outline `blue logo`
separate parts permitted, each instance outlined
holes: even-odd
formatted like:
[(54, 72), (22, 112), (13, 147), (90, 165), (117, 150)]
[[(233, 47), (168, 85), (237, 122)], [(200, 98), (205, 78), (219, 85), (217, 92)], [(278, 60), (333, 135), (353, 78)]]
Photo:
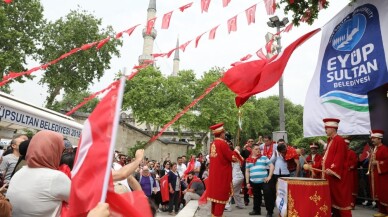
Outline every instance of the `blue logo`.
[(358, 43), (361, 39), (364, 34), (366, 26), (366, 17), (362, 14), (357, 14), (351, 19), (342, 24), (339, 30), (335, 33), (333, 37), (332, 44), (333, 48), (339, 51), (351, 51)]
[(358, 7), (352, 12), (347, 15), (333, 30), (323, 56), (320, 78), (320, 91), (321, 103), (330, 103), (351, 110), (361, 112), (369, 112), (369, 107), (367, 93), (372, 90), (388, 82), (388, 74), (383, 43), (381, 33), (379, 16), (377, 8), (371, 4), (365, 4)]

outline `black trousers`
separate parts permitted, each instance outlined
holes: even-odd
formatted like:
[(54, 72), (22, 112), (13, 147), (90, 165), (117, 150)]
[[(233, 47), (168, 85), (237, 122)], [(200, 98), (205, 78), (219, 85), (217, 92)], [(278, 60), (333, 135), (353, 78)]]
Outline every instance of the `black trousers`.
[(265, 203), (267, 214), (273, 214), (274, 207), (275, 203), (274, 204), (275, 200), (274, 200), (270, 183), (254, 183), (250, 182), (251, 187), (252, 185), (253, 190), (253, 194), (254, 196), (253, 201), (254, 207), (253, 205), (253, 210), (256, 212), (261, 212), (262, 196), (263, 196), (262, 193), (263, 191)]
[(180, 191), (174, 191), (174, 193), (169, 193), (169, 206), (168, 211), (171, 213), (173, 210), (173, 206), (175, 206), (175, 212), (178, 213), (179, 211), (179, 201)]

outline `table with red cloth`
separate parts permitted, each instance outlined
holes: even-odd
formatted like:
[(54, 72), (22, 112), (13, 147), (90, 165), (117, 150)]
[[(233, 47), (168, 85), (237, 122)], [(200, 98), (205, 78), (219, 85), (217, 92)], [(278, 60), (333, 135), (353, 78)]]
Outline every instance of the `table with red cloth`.
[(331, 205), (330, 192), (329, 185), (327, 181), (322, 179), (302, 178), (294, 177), (283, 177), (279, 178), (278, 189), (278, 197), (279, 197), (282, 186), (286, 188), (286, 205), (283, 201), (283, 205), (278, 204), (280, 198), (277, 198), (277, 207), (281, 209), (283, 208), (281, 206), (287, 206), (286, 212), (279, 211), (283, 216), (294, 217), (331, 217)]

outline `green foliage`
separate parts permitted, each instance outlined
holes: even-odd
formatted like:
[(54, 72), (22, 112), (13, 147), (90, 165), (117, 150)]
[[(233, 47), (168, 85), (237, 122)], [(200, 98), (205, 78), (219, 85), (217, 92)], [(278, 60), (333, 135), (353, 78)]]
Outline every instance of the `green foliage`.
[[(41, 36), (42, 32), (41, 30), (44, 25), (43, 12), (43, 8), (39, 0), (25, 0), (21, 1), (14, 1), (10, 4), (7, 4), (0, 0), (0, 77), (0, 81), (4, 75), (10, 72), (20, 72), (26, 70), (25, 66), (27, 57), (36, 59), (37, 49)], [(0, 87), (0, 90), (4, 90), (7, 92), (11, 92), (7, 85)], [(19, 78), (17, 82), (23, 82), (23, 79)]]
[(40, 131), (34, 132), (36, 131), (26, 128), (25, 128), (21, 131), (25, 132), (22, 134), (28, 135), (26, 136), (30, 139), (38, 132)]
[(134, 146), (128, 147), (128, 156), (132, 158), (136, 157), (135, 156), (136, 151), (139, 149), (144, 149), (147, 143), (146, 141), (136, 141), (136, 144)]
[[(47, 98), (47, 107), (51, 108), (55, 98), (63, 88), (65, 93), (76, 93), (87, 89), (92, 84), (94, 79), (100, 79), (104, 73), (105, 70), (110, 68), (110, 61), (113, 55), (119, 56), (119, 52), (117, 46), (123, 43), (117, 40), (112, 40), (106, 44), (100, 49), (93, 48), (88, 50), (78, 52), (68, 57), (57, 64), (48, 67), (39, 83), (43, 84), (47, 84), (49, 95)], [(53, 22), (49, 22), (43, 30), (44, 34), (42, 40), (41, 63), (45, 63), (57, 58), (63, 54), (75, 48), (83, 45), (89, 43), (103, 39), (113, 34), (113, 30), (111, 26), (106, 27), (106, 29), (101, 29), (101, 20), (86, 12), (87, 11), (72, 11), (65, 17)]]
[[(80, 103), (86, 98), (90, 96), (92, 92), (86, 91), (82, 91), (80, 92), (73, 92), (65, 94), (62, 100), (60, 101), (55, 101), (53, 104), (52, 109), (59, 112), (64, 111), (68, 111), (76, 106)], [(96, 98), (94, 98), (84, 105), (79, 109), (77, 110), (80, 112), (91, 113), (97, 105), (98, 104), (100, 100)]]

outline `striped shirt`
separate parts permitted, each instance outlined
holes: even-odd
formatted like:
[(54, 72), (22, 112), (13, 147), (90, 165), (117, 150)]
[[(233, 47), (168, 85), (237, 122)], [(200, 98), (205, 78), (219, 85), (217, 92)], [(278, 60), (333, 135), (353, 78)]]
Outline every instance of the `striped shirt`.
[(247, 159), (246, 168), (250, 170), (249, 171), (250, 181), (256, 184), (265, 182), (264, 181), (264, 177), (265, 179), (268, 175), (267, 168), (271, 165), (271, 161), (266, 156), (262, 156), (254, 163), (252, 162)]

